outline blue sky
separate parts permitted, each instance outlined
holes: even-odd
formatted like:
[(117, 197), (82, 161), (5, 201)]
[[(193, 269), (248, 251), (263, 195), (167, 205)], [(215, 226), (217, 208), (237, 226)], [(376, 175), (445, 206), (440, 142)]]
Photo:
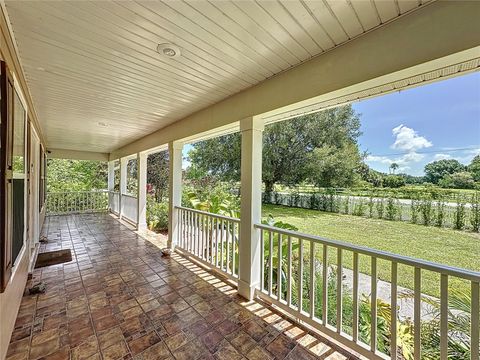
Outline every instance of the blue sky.
[(367, 162), (371, 167), (379, 171), (388, 172), (390, 164), (394, 162), (399, 163), (401, 171), (414, 175), (422, 175), (425, 164), (438, 159), (454, 158), (465, 164), (469, 163), (475, 154), (480, 154), (480, 72), (470, 74), (358, 102), (353, 104), (354, 109), (361, 114), (362, 134), (359, 142), (362, 150), (370, 152)]
[[(362, 151), (368, 151), (369, 155), (367, 162), (373, 169), (388, 173), (391, 162), (396, 162), (400, 167), (398, 171), (416, 175), (423, 175), (424, 166), (434, 160), (454, 158), (465, 164), (469, 163), (476, 154), (480, 154), (480, 72), (466, 75), (358, 102), (353, 104), (354, 109), (361, 114), (361, 129), (363, 133), (359, 141)], [(188, 144), (184, 149), (184, 158), (192, 147)], [(184, 159), (184, 169), (190, 164)]]

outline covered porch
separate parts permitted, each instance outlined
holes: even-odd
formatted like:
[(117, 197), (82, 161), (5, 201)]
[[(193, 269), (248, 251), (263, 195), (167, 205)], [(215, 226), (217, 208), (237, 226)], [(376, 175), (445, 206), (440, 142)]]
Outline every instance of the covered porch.
[(144, 359), (284, 359), (357, 359), (354, 353), (347, 349), (338, 347), (324, 337), (290, 320), (259, 300), (249, 301), (239, 296), (235, 285), (182, 256), (163, 257), (159, 248), (166, 245), (163, 238), (141, 236), (131, 226), (106, 213), (47, 216), (42, 232), (50, 241), (42, 246), (41, 251), (72, 249), (73, 260), (68, 263), (36, 269), (29, 283), (44, 282), (48, 288), (44, 294), (34, 295), (24, 294), (7, 354), (7, 359)]
[[(479, 3), (470, 1), (307, 1), (143, 2), (37, 2), (1, 1), (1, 183), (1, 214), (0, 309), (1, 321), (0, 360), (47, 359), (274, 359), (344, 359), (362, 357), (370, 359), (403, 359), (398, 311), (398, 268), (407, 268), (412, 280), (413, 307), (409, 323), (408, 359), (422, 360), (422, 283), (426, 273), (434, 273), (439, 293), (438, 358), (450, 357), (449, 328), (449, 284), (456, 281), (467, 282), (470, 296), (465, 334), (470, 359), (479, 360), (480, 273), (262, 224), (262, 138), (265, 125), (478, 70), (480, 66)], [(234, 218), (182, 207), (182, 152), (185, 144), (239, 131), (241, 135), (241, 217)], [(95, 193), (46, 194), (46, 158), (108, 161), (108, 189)], [(146, 236), (146, 168), (148, 155), (160, 149), (169, 151), (169, 219), (167, 239)], [(74, 256), (71, 263), (32, 270), (38, 252), (70, 248)], [(379, 262), (388, 265), (388, 312), (379, 306)], [(127, 194), (127, 163), (134, 158), (137, 165), (136, 194)], [(351, 283), (351, 312), (344, 313), (344, 273), (348, 267)], [(44, 295), (21, 295), (26, 286), (42, 280), (48, 286)], [(379, 351), (380, 310), (389, 321), (383, 330), (389, 334), (386, 349)], [(363, 273), (369, 273), (369, 293), (359, 291)], [(163, 246), (172, 249), (172, 257), (161, 257)], [(40, 231), (49, 239), (47, 245), (38, 243)], [(20, 209), (16, 227), (12, 219), (13, 209)], [(12, 180), (17, 182), (18, 195), (12, 193)], [(115, 169), (119, 170), (119, 189), (115, 185)], [(359, 268), (362, 261), (368, 262), (367, 270)]]

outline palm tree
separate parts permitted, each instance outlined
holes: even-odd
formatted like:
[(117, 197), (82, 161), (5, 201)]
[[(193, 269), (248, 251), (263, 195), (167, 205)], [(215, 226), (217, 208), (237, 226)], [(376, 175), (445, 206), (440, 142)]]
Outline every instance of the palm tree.
[(399, 165), (397, 163), (393, 162), (390, 166), (390, 170), (392, 174), (395, 174), (395, 172), (399, 167)]

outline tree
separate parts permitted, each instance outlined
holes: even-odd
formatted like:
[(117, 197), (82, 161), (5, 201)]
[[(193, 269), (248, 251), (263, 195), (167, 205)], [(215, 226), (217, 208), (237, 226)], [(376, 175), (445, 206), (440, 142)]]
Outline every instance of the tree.
[(308, 172), (307, 179), (319, 187), (347, 187), (354, 183), (361, 160), (356, 144), (348, 144), (340, 150), (334, 147), (328, 146), (317, 148), (312, 152), (308, 164)]
[(156, 202), (160, 202), (166, 197), (168, 193), (169, 175), (169, 156), (168, 151), (163, 151), (156, 153), (150, 154), (147, 159), (147, 184), (151, 184), (153, 187)]
[(460, 172), (465, 170), (465, 166), (456, 160), (452, 159), (447, 159), (443, 160), (440, 160), (432, 162), (426, 165), (424, 170), (425, 172), (425, 179), (429, 182), (436, 184), (444, 177), (453, 173)]
[(390, 166), (390, 170), (392, 174), (395, 174), (395, 172), (399, 167), (399, 165), (398, 164), (394, 162), (394, 164), (393, 162)]
[(85, 191), (107, 189), (107, 163), (99, 161), (73, 160), (65, 159), (48, 159), (47, 166), (47, 192), (54, 192)]
[[(338, 159), (350, 157), (355, 149), (358, 156), (353, 157), (360, 163), (357, 140), (360, 135), (360, 123), (358, 114), (349, 105), (299, 117), (288, 121), (283, 121), (270, 125), (265, 128), (263, 139), (263, 164), (262, 175), (267, 193), (272, 192), (275, 184), (295, 185), (309, 178), (319, 180), (327, 171), (319, 166), (325, 166), (331, 169), (331, 163), (317, 161), (315, 171), (319, 171), (319, 176), (310, 176), (313, 169), (308, 163), (315, 160), (315, 152), (317, 156), (330, 154), (329, 160), (335, 162), (334, 158)], [(241, 135), (237, 133), (203, 141), (195, 144), (189, 154), (193, 173), (215, 175), (220, 177), (224, 181), (240, 181)], [(327, 181), (325, 177), (318, 183), (333, 182), (333, 178)], [(354, 178), (350, 176), (344, 181), (345, 185)], [(315, 149), (329, 149), (320, 151)]]
[(385, 187), (394, 188), (398, 188), (405, 185), (405, 180), (403, 177), (396, 175), (387, 175), (383, 180), (383, 186)]
[(476, 155), (468, 166), (468, 170), (471, 174), (474, 180), (475, 181), (480, 182), (480, 155)]
[(446, 188), (468, 189), (472, 189), (476, 186), (472, 174), (469, 172), (463, 171), (461, 172), (457, 172), (450, 175), (447, 175), (439, 181), (439, 185)]

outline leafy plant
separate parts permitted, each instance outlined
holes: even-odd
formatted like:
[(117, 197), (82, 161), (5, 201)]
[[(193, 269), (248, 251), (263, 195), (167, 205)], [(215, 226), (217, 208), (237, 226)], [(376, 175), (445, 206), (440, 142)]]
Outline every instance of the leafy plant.
[(147, 196), (147, 205), (146, 218), (147, 224), (150, 230), (159, 231), (163, 231), (168, 229), (168, 213), (169, 209), (168, 202), (156, 202), (152, 195)]
[(396, 199), (392, 197), (388, 197), (387, 200), (386, 209), (385, 207), (386, 213), (386, 219), (391, 220), (395, 220), (396, 217), (399, 210), (396, 203)]
[(378, 218), (382, 219), (384, 214), (384, 198), (380, 199), (376, 202), (376, 207)]
[(472, 226), (472, 230), (477, 233), (480, 229), (480, 193), (476, 192), (472, 197), (471, 201), (470, 218), (470, 222)]
[[(278, 276), (281, 276), (282, 290), (282, 295), (285, 299), (287, 290), (285, 285), (287, 277), (288, 265), (286, 262), (289, 249), (287, 240), (284, 237), (280, 247), (280, 233), (265, 231), (263, 239), (264, 255), (264, 284), (269, 284), (270, 264), (270, 254), (272, 258), (272, 291), (278, 293), (277, 284), (278, 286)], [(272, 215), (268, 215), (267, 219), (261, 222), (263, 224), (286, 230), (298, 231), (298, 228), (290, 224), (279, 221), (275, 221)], [(299, 242), (292, 242), (292, 253), (295, 253), (299, 246)], [(280, 262), (281, 274), (278, 273), (279, 263)], [(279, 257), (279, 247), (282, 251)], [(272, 247), (270, 250), (270, 245), (272, 242)], [(294, 282), (294, 278), (290, 280)], [(294, 283), (291, 287), (295, 287)], [(270, 235), (271, 237), (271, 243), (270, 240)]]
[(462, 201), (457, 201), (457, 202), (454, 215), (454, 223), (453, 225), (454, 229), (460, 230), (464, 228), (465, 224), (465, 220), (466, 216), (465, 211), (465, 205)]
[(412, 199), (411, 202), (410, 206), (411, 222), (415, 224), (419, 223), (418, 222), (418, 217), (420, 209), (420, 203), (418, 199)]
[(442, 201), (437, 201), (436, 206), (436, 214), (435, 225), (439, 227), (442, 227), (444, 223), (445, 217), (445, 203)]
[(430, 198), (424, 198), (420, 203), (420, 212), (422, 217), (422, 221), (424, 225), (428, 226), (431, 225), (433, 216), (432, 201)]

